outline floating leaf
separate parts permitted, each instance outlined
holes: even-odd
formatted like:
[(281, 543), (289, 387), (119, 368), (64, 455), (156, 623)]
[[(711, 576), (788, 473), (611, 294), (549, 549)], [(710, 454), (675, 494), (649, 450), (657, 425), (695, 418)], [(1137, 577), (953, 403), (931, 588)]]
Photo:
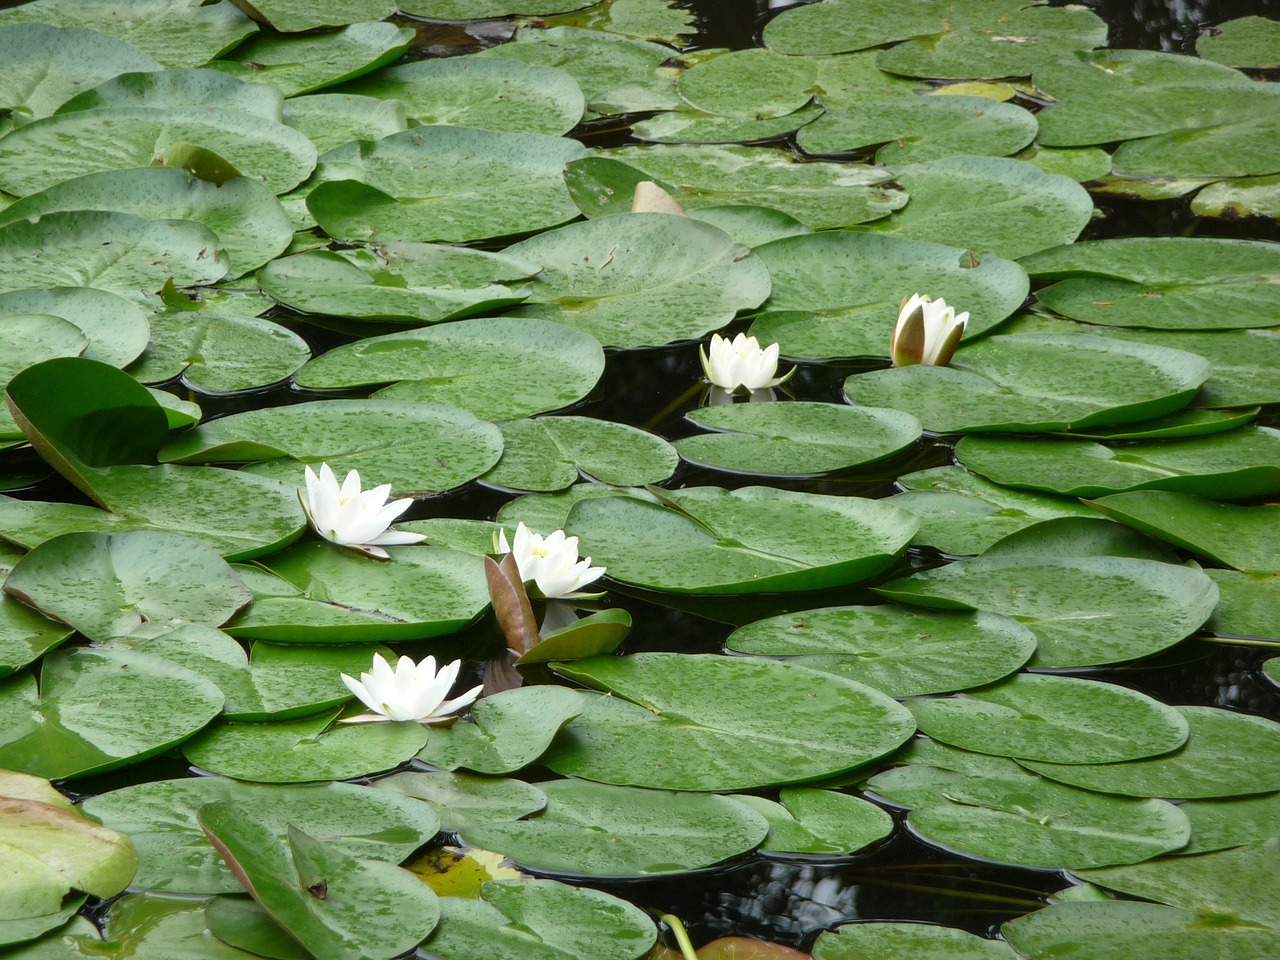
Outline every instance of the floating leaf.
[(355, 140), (376, 140), (406, 130), (407, 120), (404, 105), (396, 100), (379, 100), (372, 97), (333, 93), (291, 97), (283, 106), (283, 120), (289, 126), (300, 131), (312, 141), (320, 151), (328, 151)]
[(813, 947), (813, 960), (894, 960), (906, 956), (919, 960), (1014, 960), (1015, 955), (1006, 943), (996, 940), (987, 940), (958, 929), (919, 923), (897, 922), (859, 922), (846, 924), (820, 934)]
[(253, 0), (251, 8), (276, 29), (283, 32), (301, 32), (323, 27), (341, 26), (366, 21), (384, 20), (397, 12), (394, 0), (347, 0), (316, 3), (309, 0)]
[(154, 383), (180, 375), (188, 385), (207, 393), (229, 393), (280, 382), (301, 367), (311, 355), (306, 342), (287, 328), (266, 319), (201, 312), (166, 312), (151, 319), (151, 339), (143, 356), (128, 371), (141, 382)]
[[(121, 296), (90, 287), (53, 286), (22, 289), (0, 294), (0, 329), (4, 328), (5, 318), (12, 315), (37, 314), (61, 318), (78, 328), (87, 340), (80, 356), (121, 367), (136, 359), (146, 346), (149, 334), (148, 312), (136, 303)], [(0, 421), (8, 414), (0, 412)]]
[(600, 482), (623, 486), (662, 482), (670, 477), (679, 462), (676, 451), (663, 439), (638, 428), (584, 417), (558, 416), (506, 421), (500, 424), (504, 441), (503, 456), (497, 465), (481, 478), (483, 483), (509, 489), (543, 491), (554, 491), (571, 486), (584, 474)]
[(1259, 16), (1249, 16), (1220, 23), (1206, 36), (1199, 37), (1196, 44), (1197, 52), (1201, 58), (1234, 67), (1259, 68), (1272, 68), (1280, 66), (1280, 30), (1275, 21)]
[(825, 855), (848, 855), (888, 836), (893, 828), (893, 819), (878, 806), (850, 795), (811, 788), (793, 787), (780, 790), (781, 804), (753, 795), (734, 795), (733, 800), (757, 812), (769, 822), (769, 833), (760, 851), (769, 853)]
[(513, 821), (537, 812), (546, 805), (546, 796), (539, 787), (517, 780), (452, 772), (413, 772), (397, 773), (374, 783), (379, 790), (398, 793), (422, 801), (438, 814), (443, 829), (455, 831), (494, 822)]

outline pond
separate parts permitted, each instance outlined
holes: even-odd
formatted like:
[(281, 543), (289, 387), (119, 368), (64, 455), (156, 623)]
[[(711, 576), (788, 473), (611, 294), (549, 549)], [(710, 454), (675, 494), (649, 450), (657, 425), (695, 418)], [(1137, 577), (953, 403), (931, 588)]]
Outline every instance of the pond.
[[(1280, 842), (1280, 227), (1279, 2), (1261, 0), (1025, 6), (1014, 0), (832, 0), (768, 9), (766, 3), (536, 0), (458, 0), (259, 1), (136, 0), (0, 2), (0, 308), (0, 577), (0, 863), (0, 957), (666, 960), (696, 954), (704, 960), (1079, 957), (1271, 958), (1280, 952), (1280, 917), (1270, 894)], [(951, 363), (916, 363), (924, 343), (889, 347), (901, 303), (915, 293), (943, 299), (969, 320)], [(461, 665), (391, 723), (400, 695), (367, 676), (375, 655)], [(782, 362), (734, 393), (724, 389), (712, 331), (779, 343)], [(372, 526), (345, 513), (321, 463), (413, 502)], [(644, 180), (687, 211), (630, 212)], [(561, 528), (606, 572), (594, 579), (557, 547)]]

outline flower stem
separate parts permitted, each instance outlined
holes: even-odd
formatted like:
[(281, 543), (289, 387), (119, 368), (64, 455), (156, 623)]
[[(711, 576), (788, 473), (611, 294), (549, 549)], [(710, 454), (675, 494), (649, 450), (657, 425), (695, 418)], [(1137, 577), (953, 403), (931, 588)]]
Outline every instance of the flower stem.
[(660, 917), (661, 921), (669, 927), (675, 937), (684, 960), (697, 960), (696, 954), (682, 921), (673, 914), (665, 914)]

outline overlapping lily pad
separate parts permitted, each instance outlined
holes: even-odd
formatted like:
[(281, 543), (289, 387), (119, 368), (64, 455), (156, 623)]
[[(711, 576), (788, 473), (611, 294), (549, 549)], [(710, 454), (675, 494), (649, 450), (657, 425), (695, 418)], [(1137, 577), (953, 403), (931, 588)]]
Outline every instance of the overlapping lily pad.
[[(74, 631), (71, 627), (47, 618), (11, 595), (0, 593), (0, 677), (6, 676), (36, 659), (71, 636)], [(7, 576), (23, 553), (0, 543), (0, 574)]]
[(252, 6), (271, 26), (283, 32), (301, 32), (323, 27), (339, 26), (365, 21), (376, 21), (386, 19), (396, 12), (395, 0), (343, 0), (339, 2), (312, 2), (308, 0), (254, 0)]
[(813, 960), (895, 960), (906, 955), (922, 960), (1013, 960), (1014, 955), (1008, 945), (999, 940), (987, 940), (954, 928), (911, 922), (861, 922), (842, 925), (820, 934), (813, 948)]
[(317, 175), (322, 182), (307, 196), (307, 208), (330, 236), (350, 240), (466, 241), (545, 229), (575, 218), (577, 211), (563, 183), (563, 164), (586, 155), (584, 148), (572, 140), (538, 134), (511, 134), (452, 127), (415, 128), (373, 142), (357, 141), (324, 154)]
[(632, 126), (632, 134), (639, 140), (658, 143), (756, 143), (782, 137), (793, 132), (822, 114), (822, 108), (814, 104), (778, 118), (762, 120), (749, 119), (745, 120), (688, 110), (663, 112)]
[(1188, 636), (1208, 618), (1217, 602), (1217, 589), (1202, 570), (1127, 557), (1046, 558), (1016, 557), (981, 557), (930, 570), (879, 587), (877, 592), (899, 601), (949, 609), (994, 609), (1027, 623), (1039, 642), (1033, 664), (1038, 667), (1057, 668), (1117, 662), (1155, 653)]
[(204, 312), (168, 311), (151, 319), (151, 339), (143, 356), (128, 371), (143, 383), (155, 383), (181, 375), (186, 383), (206, 393), (227, 393), (278, 383), (303, 365), (310, 356), (310, 350), (303, 339), (283, 326), (266, 319)]
[(889, 604), (880, 606), (831, 607), (778, 616), (740, 627), (725, 642), (730, 650), (757, 655), (794, 657), (802, 665), (864, 683), (896, 698), (954, 691), (993, 682), (1018, 670), (1036, 649), (1035, 635), (1015, 621), (999, 614), (920, 610)]
[(464, 828), (462, 838), (472, 845), (501, 852), (517, 862), (546, 872), (611, 876), (650, 876), (683, 872), (712, 865), (751, 850), (763, 842), (769, 829), (762, 816), (729, 798), (712, 795), (685, 795), (573, 780), (560, 780), (539, 783), (547, 798), (546, 809), (526, 820)]
[(770, 784), (783, 784), (830, 776), (889, 753), (911, 735), (915, 726), (905, 709), (886, 696), (861, 684), (774, 661), (679, 654), (636, 654), (624, 658), (600, 657), (555, 666), (557, 673), (610, 694), (593, 700), (560, 734), (542, 762), (561, 774), (605, 782), (668, 789), (705, 791), (740, 790)]
[(583, 500), (570, 510), (565, 529), (581, 538), (581, 550), (609, 569), (610, 578), (641, 587), (675, 593), (732, 594), (814, 589), (863, 580), (888, 567), (917, 528), (914, 516), (877, 501), (799, 493), (762, 487), (749, 487), (733, 491), (712, 487), (694, 487), (666, 493), (667, 507), (626, 496)]
[[(75, 326), (85, 335), (86, 343), (79, 355), (113, 365), (122, 367), (134, 360), (147, 347), (149, 322), (147, 311), (134, 302), (121, 296), (91, 287), (73, 286), (31, 287), (0, 294), (0, 330), (8, 316), (35, 314), (60, 318)], [(0, 420), (8, 415), (0, 412)]]
[(769, 824), (769, 833), (760, 851), (770, 853), (825, 855), (848, 855), (887, 837), (893, 828), (893, 820), (884, 810), (872, 803), (844, 793), (803, 787), (791, 787), (780, 790), (780, 803), (753, 795), (735, 795), (733, 799), (762, 815)]
[(1213, 29), (1210, 35), (1201, 37), (1197, 40), (1197, 51), (1202, 58), (1234, 67), (1261, 68), (1272, 68), (1280, 66), (1280, 30), (1275, 21), (1259, 16), (1250, 16), (1223, 22)]
[(550, 492), (571, 486), (584, 474), (599, 482), (624, 486), (658, 483), (671, 477), (679, 461), (676, 450), (662, 438), (632, 426), (584, 417), (558, 416), (508, 421), (500, 424), (504, 442), (502, 460), (480, 479), (486, 484), (509, 489)]
[(300, 131), (322, 151), (327, 151), (354, 140), (377, 140), (407, 129), (407, 118), (404, 105), (396, 100), (379, 100), (371, 97), (334, 93), (321, 93), (290, 98), (283, 106), (283, 119), (286, 124)]
[(509, 247), (505, 253), (542, 265), (522, 315), (543, 317), (590, 334), (605, 345), (625, 347), (645, 346), (698, 337), (729, 322), (738, 311), (758, 306), (769, 293), (769, 273), (759, 259), (716, 227), (685, 217), (652, 213), (603, 217), (549, 231)]
[(162, 459), (172, 462), (255, 461), (254, 471), (302, 485), (302, 464), (326, 462), (338, 473), (359, 469), (370, 483), (390, 483), (397, 495), (446, 490), (475, 478), (495, 464), (501, 454), (501, 436), (496, 427), (454, 407), (378, 400), (329, 400), (252, 411), (208, 422), (181, 436), (161, 452)]
[(536, 786), (512, 779), (440, 771), (436, 772), (404, 772), (380, 779), (374, 784), (379, 790), (392, 791), (422, 801), (438, 813), (442, 829), (455, 831), (492, 822), (509, 822), (532, 814), (545, 807), (546, 795)]
[(845, 381), (845, 395), (856, 404), (901, 408), (915, 415), (927, 430), (942, 432), (1037, 432), (1133, 422), (1173, 412), (1186, 406), (1212, 369), (1207, 359), (1183, 351), (1085, 336), (1059, 335), (994, 336), (959, 350), (950, 367), (916, 365), (854, 376)]
[(741, 473), (786, 476), (815, 475), (883, 460), (909, 447), (920, 438), (920, 426), (913, 416), (897, 411), (808, 402), (736, 404), (693, 411), (685, 416), (697, 426), (716, 431), (678, 440), (675, 447), (682, 458), (693, 463)]

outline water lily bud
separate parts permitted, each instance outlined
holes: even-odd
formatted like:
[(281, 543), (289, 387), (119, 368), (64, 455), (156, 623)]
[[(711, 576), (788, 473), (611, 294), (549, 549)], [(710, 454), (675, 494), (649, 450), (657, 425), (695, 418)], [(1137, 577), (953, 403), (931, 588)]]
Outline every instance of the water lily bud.
[(969, 312), (958, 314), (943, 299), (933, 300), (927, 295), (914, 294), (902, 301), (890, 345), (890, 356), (895, 367), (919, 364), (944, 366), (949, 363), (965, 330)]

